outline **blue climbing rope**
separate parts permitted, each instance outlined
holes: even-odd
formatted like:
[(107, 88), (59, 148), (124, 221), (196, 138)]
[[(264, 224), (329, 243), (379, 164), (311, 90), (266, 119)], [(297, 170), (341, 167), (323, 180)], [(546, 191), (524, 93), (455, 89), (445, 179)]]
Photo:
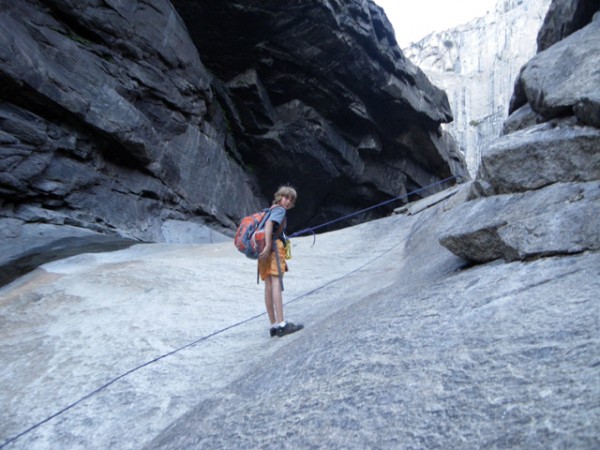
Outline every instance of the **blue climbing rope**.
[(389, 204), (405, 198), (440, 185), (449, 181), (457, 178), (457, 176), (452, 176), (447, 178), (423, 187), (385, 201), (361, 210), (349, 214), (313, 227), (306, 228), (290, 235), (287, 237), (295, 237), (311, 233), (316, 240), (316, 235), (315, 231), (318, 229), (323, 228), (359, 215), (364, 213)]

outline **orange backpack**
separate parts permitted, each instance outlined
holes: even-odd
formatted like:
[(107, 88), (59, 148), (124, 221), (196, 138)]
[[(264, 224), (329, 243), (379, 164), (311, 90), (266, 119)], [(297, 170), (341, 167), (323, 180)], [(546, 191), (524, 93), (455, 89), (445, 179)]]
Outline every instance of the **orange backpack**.
[(272, 208), (268, 208), (243, 218), (238, 228), (234, 239), (234, 243), (237, 249), (251, 259), (258, 259), (259, 255), (264, 249), (266, 241), (264, 227), (271, 213)]

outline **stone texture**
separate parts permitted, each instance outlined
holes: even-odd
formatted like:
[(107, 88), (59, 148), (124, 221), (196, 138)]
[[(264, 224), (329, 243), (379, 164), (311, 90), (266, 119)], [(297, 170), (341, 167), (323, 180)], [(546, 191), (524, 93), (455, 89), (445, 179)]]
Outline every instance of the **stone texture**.
[(600, 97), (596, 91), (596, 94), (589, 97), (580, 98), (574, 106), (573, 111), (578, 120), (582, 123), (598, 128), (600, 128)]
[[(181, 235), (187, 228), (179, 227), (175, 242), (187, 242), (201, 236), (193, 230), (209, 227), (217, 233), (231, 234), (240, 218), (268, 204), (273, 192), (280, 183), (293, 183), (301, 193), (294, 227), (313, 225), (448, 177), (465, 175), (465, 164), (454, 143), (440, 129), (440, 124), (452, 120), (446, 94), (431, 84), (421, 71), (402, 56), (383, 11), (371, 2), (327, 0), (304, 2), (213, 1), (209, 2), (154, 0), (129, 2), (84, 0), (0, 0), (0, 227), (5, 220), (29, 220), (20, 213), (25, 208), (43, 209), (70, 225), (121, 238), (164, 243), (175, 237), (168, 223), (191, 222), (188, 236)], [(365, 220), (391, 212), (383, 208), (360, 219)]]
[[(305, 330), (283, 339), (269, 337), (261, 286), (254, 285), (256, 267), (228, 242), (207, 245), (139, 244), (117, 252), (81, 254), (46, 265), (0, 289), (0, 446), (17, 450), (113, 448), (531, 448), (600, 448), (600, 366), (598, 349), (600, 345), (600, 240), (600, 180), (581, 166), (586, 154), (596, 168), (598, 152), (593, 150), (597, 130), (581, 119), (588, 114), (584, 108), (578, 114), (537, 125), (517, 121), (488, 159), (485, 175), (462, 187), (410, 205), (408, 215), (398, 215), (317, 236), (295, 239), (285, 293), (287, 319), (305, 323)], [(74, 113), (59, 116), (77, 133), (69, 133), (43, 113), (3, 102), (0, 141), (10, 146), (10, 170), (3, 171), (2, 188), (25, 200), (44, 191), (44, 204), (5, 204), (1, 235), (6, 240), (54, 226), (72, 240), (72, 225), (85, 243), (112, 228), (104, 219), (111, 206), (96, 202), (97, 220), (87, 219), (92, 207), (67, 215), (61, 207), (65, 191), (71, 197), (103, 186), (102, 176), (111, 179), (111, 195), (139, 192), (141, 198), (157, 201), (155, 184), (169, 192), (171, 185), (150, 182), (130, 163), (125, 177), (122, 160), (98, 156)], [(319, 122), (320, 111), (308, 104), (279, 104), (271, 97), (271, 105), (241, 113), (238, 119), (259, 129), (283, 112), (289, 123)], [(137, 146), (124, 125), (96, 115), (93, 119), (114, 139), (123, 139), (118, 156), (140, 164), (155, 148)], [(265, 99), (268, 85), (261, 76), (244, 70), (217, 87), (237, 89), (243, 96)], [(163, 233), (184, 236), (200, 232), (174, 214), (158, 222)], [(506, 174), (516, 163), (551, 179), (547, 186), (528, 176), (520, 183)], [(202, 126), (206, 133), (184, 132), (185, 141), (218, 136), (220, 127)], [(403, 137), (405, 144), (426, 143), (431, 135), (416, 128)], [(413, 160), (405, 166), (427, 179), (423, 164), (432, 147), (426, 145), (422, 160)], [(76, 104), (83, 93), (53, 92), (54, 86), (45, 86), (58, 100)], [(57, 167), (48, 155), (56, 146), (74, 162)], [(341, 143), (335, 129), (314, 128), (325, 139)], [(352, 153), (340, 143), (334, 152), (339, 160), (352, 161)], [(125, 39), (114, 43), (132, 53), (145, 48)], [(386, 143), (374, 138), (360, 140), (365, 149), (378, 149)], [(78, 178), (81, 161), (94, 161), (94, 169)], [(126, 12), (132, 3), (104, 2)], [(534, 138), (551, 151), (548, 155), (535, 149)], [(98, 36), (113, 23), (112, 18), (98, 28)], [(84, 230), (80, 222), (95, 223), (96, 230)], [(146, 171), (162, 170), (151, 162)], [(215, 98), (232, 101), (219, 91)], [(227, 115), (238, 110), (233, 101)], [(49, 169), (55, 176), (40, 178)]]
[(510, 193), (536, 189), (557, 182), (600, 180), (600, 130), (592, 127), (572, 125), (572, 121), (557, 121), (553, 123), (545, 123), (506, 135), (492, 143), (483, 156), (480, 171), (481, 178), (486, 180), (494, 189), (496, 193)]
[(115, 235), (108, 235), (69, 225), (55, 225), (47, 223), (28, 223), (15, 219), (8, 219), (2, 222), (0, 233), (0, 285), (4, 285), (48, 262), (61, 259), (81, 253), (109, 251), (129, 247), (137, 242), (131, 239), (125, 239)]
[(508, 134), (523, 129), (535, 126), (538, 122), (538, 115), (534, 112), (529, 104), (525, 104), (510, 115), (504, 123), (503, 126), (501, 135)]
[(136, 8), (124, 4), (100, 5), (57, 1), (45, 6), (37, 1), (14, 3), (2, 10), (0, 69), (3, 80), (1, 126), (6, 143), (2, 148), (2, 190), (4, 199), (17, 208), (22, 205), (48, 208), (73, 217), (83, 228), (92, 228), (99, 221), (108, 229), (144, 240), (163, 240), (160, 231), (162, 221), (171, 218), (193, 220), (202, 224), (204, 219), (193, 211), (204, 212), (212, 220), (232, 228), (236, 207), (222, 198), (236, 196), (236, 206), (248, 210), (260, 205), (252, 192), (232, 190), (233, 184), (215, 185), (213, 177), (251, 182), (241, 169), (226, 158), (218, 133), (204, 117), (208, 114), (212, 97), (209, 74), (204, 67), (179, 18), (169, 3), (158, 0)]
[(538, 52), (545, 50), (574, 32), (582, 28), (590, 22), (594, 13), (598, 11), (598, 3), (594, 0), (553, 0), (537, 37), (537, 48)]
[(592, 22), (544, 51), (539, 53), (525, 65), (520, 75), (520, 82), (526, 98), (533, 110), (547, 120), (555, 117), (573, 114), (573, 107), (582, 99), (594, 99), (598, 102), (600, 82), (600, 75), (597, 69), (600, 64), (600, 56), (598, 50), (598, 36), (600, 32), (600, 13)]
[(519, 194), (498, 195), (480, 198), (464, 204), (447, 213), (438, 233), (441, 244), (457, 255), (474, 262), (486, 262), (501, 258), (509, 261), (531, 259), (550, 255), (579, 253), (600, 248), (600, 181), (585, 183), (555, 183), (545, 188)]
[(1, 318), (0, 337), (1, 379), (0, 444), (122, 375), (118, 380), (5, 446), (15, 450), (109, 448), (131, 449), (236, 448), (572, 448), (593, 449), (600, 445), (599, 377), (600, 313), (600, 252), (508, 263), (496, 262), (473, 266), (441, 247), (435, 237), (436, 230), (451, 199), (410, 215), (398, 215), (318, 236), (314, 247), (312, 237), (295, 239), (285, 291), (287, 318), (307, 325), (303, 331), (281, 339), (269, 337), (260, 286), (255, 286), (255, 264), (238, 253), (231, 242), (206, 245), (145, 244), (110, 253), (81, 255), (54, 262), (0, 290)]
[[(379, 7), (368, 1), (344, 2), (337, 0), (297, 2), (278, 2), (276, 8), (266, 7), (261, 1), (195, 2), (175, 0), (174, 4), (183, 18), (207, 68), (224, 82), (221, 93), (231, 101), (222, 101), (243, 162), (255, 170), (262, 192), (273, 192), (281, 182), (291, 182), (306, 194), (300, 199), (302, 207), (296, 219), (305, 227), (338, 217), (342, 211), (353, 211), (439, 180), (442, 173), (465, 175), (465, 166), (452, 141), (440, 136), (439, 124), (452, 120), (446, 95), (430, 83), (422, 72), (403, 56), (396, 44), (391, 26)], [(231, 29), (215, 28), (215, 24), (232, 24)]]
[[(593, 273), (598, 260), (584, 259), (569, 268), (569, 261), (539, 262), (523, 267), (508, 266), (485, 269), (479, 269), (456, 276), (455, 295), (449, 294), (446, 282), (420, 287), (415, 297), (408, 292), (416, 283), (404, 281), (406, 289), (394, 288), (386, 302), (374, 296), (343, 311), (332, 323), (294, 341), (288, 350), (277, 355), (284, 366), (266, 376), (260, 367), (215, 396), (202, 402), (144, 448), (172, 449), (186, 447), (297, 448), (301, 447), (354, 448), (448, 448), (481, 447), (516, 448), (578, 447), (591, 449), (598, 445), (597, 429), (598, 408), (593, 403), (597, 372), (595, 351), (597, 318), (578, 310), (575, 301), (582, 301), (593, 310), (598, 309), (587, 288), (581, 293), (577, 284), (587, 278), (576, 272)], [(286, 414), (273, 414), (273, 404), (283, 404)], [(478, 300), (470, 299), (473, 292), (478, 292)], [(522, 288), (511, 290), (516, 281)]]

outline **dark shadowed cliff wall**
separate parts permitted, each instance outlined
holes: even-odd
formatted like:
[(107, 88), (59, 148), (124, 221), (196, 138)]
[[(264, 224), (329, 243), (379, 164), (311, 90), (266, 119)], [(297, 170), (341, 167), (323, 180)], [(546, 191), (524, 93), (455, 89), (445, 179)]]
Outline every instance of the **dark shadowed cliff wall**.
[[(215, 230), (230, 234), (241, 217), (267, 204), (278, 183), (293, 183), (301, 195), (290, 228), (311, 226), (454, 175), (463, 175), (466, 168), (453, 143), (440, 129), (440, 124), (453, 120), (445, 94), (430, 83), (423, 73), (402, 56), (383, 11), (370, 1), (313, 0), (309, 1), (166, 1), (25, 0), (18, 2), (0, 0), (0, 216), (5, 257), (9, 263), (29, 252), (37, 255), (60, 239), (61, 248), (102, 236), (157, 242), (195, 242), (219, 239)], [(357, 221), (389, 213), (383, 208)]]

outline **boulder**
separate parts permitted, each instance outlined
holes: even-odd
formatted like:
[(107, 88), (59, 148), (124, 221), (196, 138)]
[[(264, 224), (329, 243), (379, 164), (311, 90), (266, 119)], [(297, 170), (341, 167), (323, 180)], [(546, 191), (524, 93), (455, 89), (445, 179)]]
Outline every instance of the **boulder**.
[(574, 32), (582, 28), (590, 22), (595, 12), (599, 10), (599, 6), (597, 0), (553, 0), (542, 25), (537, 37), (537, 46), (538, 52), (545, 50)]
[[(537, 112), (545, 114), (546, 120), (553, 114), (569, 114), (570, 106), (589, 95), (596, 99), (596, 90), (592, 89), (593, 80), (597, 80), (597, 74), (594, 74), (594, 62), (597, 58), (595, 34), (598, 29), (598, 18), (594, 19), (594, 15), (600, 8), (597, 2), (585, 0), (553, 0), (538, 36), (538, 54), (529, 62), (522, 67), (521, 72), (517, 78), (509, 107), (509, 115), (528, 103)], [(550, 91), (552, 100), (549, 104), (542, 97)], [(546, 76), (545, 68), (553, 67), (553, 76)], [(580, 11), (578, 20), (573, 20), (574, 11)], [(564, 38), (566, 43), (555, 47)], [(574, 67), (573, 64), (583, 64), (583, 67)], [(527, 82), (522, 79), (525, 71)], [(577, 31), (577, 37), (569, 37)], [(590, 84), (586, 81), (591, 76)], [(553, 50), (547, 52), (552, 46)]]
[(594, 99), (598, 101), (598, 89), (600, 85), (600, 74), (597, 69), (600, 65), (600, 52), (598, 52), (598, 37), (600, 33), (600, 13), (591, 23), (533, 57), (524, 67), (520, 75), (520, 80), (526, 97), (533, 110), (548, 120), (555, 117), (573, 114), (573, 107), (584, 99)]
[(538, 116), (527, 103), (512, 113), (505, 121), (500, 135), (502, 136), (516, 131), (534, 126), (538, 123)]
[(544, 188), (516, 194), (506, 194), (480, 198), (463, 204), (454, 208), (445, 214), (443, 224), (438, 231), (440, 243), (454, 253), (468, 260), (479, 263), (487, 262), (501, 258), (507, 261), (532, 259), (545, 256), (573, 254), (600, 249), (600, 181), (584, 183), (556, 183)]
[(586, 126), (579, 126), (563, 120), (545, 123), (508, 134), (494, 141), (483, 155), (479, 176), (493, 187), (496, 193), (509, 193), (536, 189), (557, 182), (600, 180), (600, 129)]

